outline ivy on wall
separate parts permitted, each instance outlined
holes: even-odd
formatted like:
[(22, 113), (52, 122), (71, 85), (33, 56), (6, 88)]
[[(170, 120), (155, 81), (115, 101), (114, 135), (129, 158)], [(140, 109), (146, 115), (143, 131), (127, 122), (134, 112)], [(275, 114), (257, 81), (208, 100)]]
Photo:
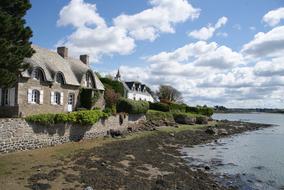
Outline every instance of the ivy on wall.
[(101, 92), (91, 89), (83, 89), (83, 87), (80, 91), (80, 103), (81, 107), (88, 109), (92, 109), (96, 103), (99, 99), (101, 94), (99, 93)]

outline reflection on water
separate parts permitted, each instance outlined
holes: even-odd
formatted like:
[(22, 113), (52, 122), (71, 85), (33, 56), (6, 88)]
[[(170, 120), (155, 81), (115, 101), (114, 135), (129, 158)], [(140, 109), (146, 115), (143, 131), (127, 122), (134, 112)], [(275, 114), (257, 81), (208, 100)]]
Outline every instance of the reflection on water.
[(227, 185), (238, 185), (240, 189), (279, 189), (284, 186), (284, 115), (278, 114), (268, 114), (262, 113), (260, 114), (216, 114), (212, 117), (216, 119), (241, 120), (278, 125), (278, 126), (257, 131), (249, 132), (229, 138), (225, 138), (209, 144), (196, 146), (192, 148), (185, 148), (181, 151), (187, 154), (185, 157), (191, 166), (203, 167), (208, 165), (214, 173), (225, 174), (228, 176), (234, 176), (228, 181), (227, 179)]

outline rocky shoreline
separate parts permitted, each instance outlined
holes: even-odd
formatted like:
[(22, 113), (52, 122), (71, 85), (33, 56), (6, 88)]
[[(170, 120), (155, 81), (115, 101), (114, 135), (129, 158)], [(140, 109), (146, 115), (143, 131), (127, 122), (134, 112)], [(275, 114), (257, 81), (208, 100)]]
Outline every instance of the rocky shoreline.
[[(216, 182), (213, 175), (206, 172), (209, 168), (199, 169), (195, 171), (190, 168), (185, 160), (183, 159), (179, 149), (185, 146), (189, 147), (194, 145), (206, 143), (225, 137), (247, 131), (251, 131), (272, 126), (270, 125), (240, 122), (220, 121), (205, 127), (197, 127), (192, 130), (190, 126), (179, 126), (162, 128), (158, 128), (148, 124), (144, 124), (144, 129), (151, 130), (150, 132), (143, 132), (145, 136), (125, 139), (119, 134), (114, 136), (118, 136), (119, 139), (110, 143), (84, 151), (74, 155), (62, 158), (61, 162), (54, 165), (38, 166), (38, 170), (28, 178), (28, 188), (33, 189), (54, 189), (54, 184), (59, 178), (63, 178), (67, 184), (65, 190), (78, 189), (152, 189), (160, 190), (171, 189), (182, 189), (186, 190), (191, 189), (195, 190), (198, 189), (204, 190), (235, 189), (234, 187), (225, 187)], [(130, 137), (139, 128), (129, 128)], [(49, 172), (42, 173), (42, 169)]]

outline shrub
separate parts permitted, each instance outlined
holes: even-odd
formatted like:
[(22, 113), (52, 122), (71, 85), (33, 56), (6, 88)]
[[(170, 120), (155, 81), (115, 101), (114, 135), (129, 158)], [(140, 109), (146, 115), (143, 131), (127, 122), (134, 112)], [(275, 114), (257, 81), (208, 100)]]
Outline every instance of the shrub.
[(37, 115), (29, 116), (25, 118), (28, 122), (41, 124), (45, 125), (49, 125), (61, 123), (79, 124), (84, 125), (92, 125), (96, 123), (102, 118), (106, 118), (110, 115), (99, 110), (91, 110), (89, 111), (81, 111), (69, 113), (51, 114), (41, 114)]
[(100, 97), (101, 96), (100, 92), (96, 91), (92, 89), (81, 89), (80, 92), (80, 103), (82, 107), (88, 109), (92, 109)]
[(199, 114), (210, 117), (212, 116), (214, 111), (213, 108), (205, 107), (207, 106), (199, 107), (201, 106), (197, 107), (191, 107), (187, 106), (186, 108), (186, 112), (189, 113)]
[(186, 112), (191, 113), (198, 113), (198, 108), (196, 107), (191, 107), (187, 106), (186, 108)]
[(164, 112), (168, 112), (170, 109), (168, 104), (162, 103), (150, 103), (150, 108), (151, 110), (155, 110)]
[(51, 114), (42, 114), (38, 115), (35, 115), (24, 118), (26, 119), (26, 121), (34, 123), (37, 123), (45, 125), (51, 125), (55, 123), (55, 116), (57, 115)]
[(171, 103), (170, 105), (169, 103), (170, 111), (175, 112), (186, 112), (186, 105), (185, 104), (181, 104)]
[(120, 94), (115, 92), (114, 90), (110, 88), (106, 88), (104, 96), (106, 104), (107, 109), (108, 108), (112, 108), (115, 107), (121, 95)]
[(168, 112), (164, 112), (153, 110), (148, 110), (146, 114), (146, 117), (148, 121), (163, 121), (174, 122), (174, 119), (172, 113)]
[(123, 84), (119, 81), (113, 80), (109, 78), (100, 78), (101, 82), (103, 83), (106, 88), (110, 88), (114, 90), (115, 92), (121, 94), (119, 95), (124, 96), (124, 88)]
[(136, 101), (128, 99), (122, 98), (118, 100), (117, 107), (117, 112), (123, 112), (131, 114), (137, 114), (146, 113), (149, 108), (149, 103), (145, 101)]
[(204, 115), (210, 117), (212, 116), (214, 112), (213, 108), (205, 107), (206, 106), (202, 107), (197, 108), (199, 109), (198, 112), (199, 114)]
[(176, 123), (183, 124), (208, 124), (208, 117), (199, 114), (187, 113), (175, 112), (177, 113), (173, 113), (174, 118), (176, 122)]

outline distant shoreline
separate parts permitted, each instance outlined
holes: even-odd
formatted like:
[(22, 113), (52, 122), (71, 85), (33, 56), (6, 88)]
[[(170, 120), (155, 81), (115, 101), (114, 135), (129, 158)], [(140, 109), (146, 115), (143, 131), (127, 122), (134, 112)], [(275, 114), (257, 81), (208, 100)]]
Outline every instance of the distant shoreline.
[(255, 108), (251, 109), (235, 108), (228, 108), (221, 110), (216, 109), (215, 108), (214, 113), (273, 113), (284, 114), (284, 109), (270, 109), (266, 108), (262, 109), (257, 109), (259, 108), (253, 109)]

